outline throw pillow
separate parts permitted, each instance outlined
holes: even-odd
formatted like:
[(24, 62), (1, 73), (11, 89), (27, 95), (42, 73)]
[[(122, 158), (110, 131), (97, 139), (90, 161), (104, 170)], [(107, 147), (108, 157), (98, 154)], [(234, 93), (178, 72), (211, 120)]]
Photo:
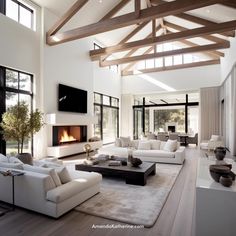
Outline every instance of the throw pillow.
[(147, 135), (147, 140), (156, 140), (157, 138), (155, 134), (151, 133), (150, 133), (148, 134)]
[(177, 140), (171, 140), (169, 139), (166, 143), (164, 147), (164, 151), (173, 152), (175, 152), (177, 149)]
[(160, 150), (161, 141), (159, 140), (151, 140), (149, 141), (151, 144), (151, 149), (154, 150)]
[(0, 162), (8, 162), (8, 158), (2, 154), (0, 152)]
[(5, 168), (10, 168), (14, 169), (23, 170), (23, 165), (20, 163), (12, 163), (4, 162), (0, 162), (0, 167)]
[(130, 137), (120, 137), (121, 142), (121, 146), (124, 147), (129, 147), (130, 143)]
[(137, 149), (138, 149), (139, 141), (140, 140), (132, 140), (130, 143), (130, 147)]
[(24, 170), (34, 172), (43, 174), (50, 175), (54, 182), (56, 186), (61, 186), (62, 184), (58, 175), (55, 170), (56, 169), (50, 168), (46, 168), (37, 166), (33, 166), (26, 164), (24, 165), (23, 166)]
[(33, 167), (33, 159), (32, 155), (28, 153), (23, 153), (25, 154), (19, 154), (18, 153), (17, 158), (25, 164), (32, 165)]
[(160, 150), (164, 150), (164, 149), (166, 142), (165, 141), (161, 141), (160, 146)]
[(218, 135), (212, 135), (210, 141), (220, 141), (220, 136)]
[(67, 168), (65, 167), (60, 167), (62, 168), (57, 168), (55, 169), (60, 179), (62, 184), (65, 184), (71, 181), (72, 181), (72, 179), (69, 173)]
[(141, 150), (150, 150), (151, 148), (151, 143), (148, 141), (140, 141), (139, 144), (138, 149)]
[(116, 138), (115, 143), (116, 148), (117, 147), (121, 147), (122, 143), (121, 144), (121, 139), (120, 138)]

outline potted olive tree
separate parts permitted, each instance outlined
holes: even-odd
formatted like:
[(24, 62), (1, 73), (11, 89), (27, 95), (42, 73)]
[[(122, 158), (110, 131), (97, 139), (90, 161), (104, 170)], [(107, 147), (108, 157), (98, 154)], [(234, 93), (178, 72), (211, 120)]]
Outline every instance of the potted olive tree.
[(43, 115), (37, 108), (34, 112), (30, 112), (29, 107), (25, 102), (19, 102), (18, 104), (7, 109), (7, 110), (2, 116), (2, 121), (0, 125), (2, 129), (3, 137), (6, 141), (16, 141), (18, 144), (18, 154), (17, 156), (22, 162), (30, 164), (29, 162), (32, 162), (32, 157), (30, 153), (23, 153), (24, 142), (32, 137), (36, 133), (41, 129), (44, 124)]

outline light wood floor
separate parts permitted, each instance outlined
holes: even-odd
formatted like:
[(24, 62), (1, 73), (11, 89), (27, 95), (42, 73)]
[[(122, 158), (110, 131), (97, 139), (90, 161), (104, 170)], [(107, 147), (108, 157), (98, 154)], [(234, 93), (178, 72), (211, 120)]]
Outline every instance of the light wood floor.
[(191, 147), (186, 149), (186, 160), (183, 167), (167, 200), (160, 215), (155, 224), (152, 228), (136, 229), (95, 229), (91, 227), (94, 225), (118, 224), (125, 225), (122, 223), (97, 217), (74, 211), (73, 210), (57, 220), (32, 212), (19, 208), (18, 208), (13, 212), (11, 212), (0, 218), (0, 235), (9, 236), (14, 236), (18, 235), (27, 236), (65, 236), (79, 235), (84, 236), (90, 235), (93, 236), (142, 236), (194, 236), (194, 222), (195, 200), (195, 184), (196, 178), (197, 158), (204, 153), (193, 147)]

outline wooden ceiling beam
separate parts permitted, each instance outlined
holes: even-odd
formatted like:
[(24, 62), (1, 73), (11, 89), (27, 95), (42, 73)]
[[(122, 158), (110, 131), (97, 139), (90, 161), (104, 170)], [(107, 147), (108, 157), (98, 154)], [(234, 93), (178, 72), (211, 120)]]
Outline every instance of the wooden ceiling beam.
[[(127, 71), (131, 68), (136, 64), (138, 63), (136, 62), (131, 62), (133, 63), (129, 63), (125, 68), (124, 67), (122, 71)], [(154, 50), (155, 46), (151, 46), (150, 48), (145, 51), (142, 55), (148, 54)]]
[(162, 58), (162, 57), (178, 55), (191, 53), (208, 52), (212, 50), (215, 50), (229, 48), (229, 44), (221, 43), (217, 43), (215, 44), (211, 44), (200, 46), (191, 47), (187, 48), (178, 49), (169, 51), (160, 52), (149, 54), (142, 55), (130, 57), (127, 57), (119, 59), (104, 61), (100, 63), (100, 66), (103, 67), (114, 65), (123, 64), (145, 60), (157, 58)]
[(102, 56), (104, 55), (122, 51), (126, 51), (134, 48), (138, 48), (159, 44), (166, 42), (170, 42), (177, 41), (182, 39), (186, 39), (190, 38), (199, 37), (216, 33), (219, 33), (232, 30), (236, 28), (236, 20), (232, 21), (216, 24), (218, 25), (213, 25), (202, 27), (175, 33), (159, 36), (159, 37), (144, 39), (136, 41), (123, 44), (121, 44), (100, 49), (90, 51), (90, 56)]
[(139, 76), (138, 75), (138, 73), (142, 74), (143, 73), (151, 73), (164, 71), (180, 69), (189, 68), (206, 66), (211, 65), (220, 64), (220, 60), (210, 60), (206, 61), (196, 62), (191, 63), (178, 65), (162, 67), (158, 68), (144, 69), (136, 71), (122, 71), (122, 76), (135, 75)]
[(132, 0), (121, 0), (118, 4), (105, 15), (100, 21), (103, 21), (111, 18), (125, 6)]
[(77, 0), (69, 9), (48, 31), (47, 34), (49, 36), (53, 35), (59, 31), (76, 13), (89, 1), (87, 0)]
[(141, 0), (134, 0), (134, 5), (135, 13), (136, 17), (139, 17), (140, 16), (141, 4)]
[[(150, 22), (144, 22), (140, 24), (126, 36), (117, 44), (122, 44), (126, 42), (130, 39), (142, 29)], [(96, 56), (98, 57), (91, 57), (91, 60), (94, 61), (99, 60), (100, 58), (100, 56)], [(111, 55), (108, 55), (104, 58), (102, 59), (104, 60)]]
[[(194, 23), (205, 26), (207, 25), (216, 24), (218, 23), (214, 22), (198, 17), (188, 14), (184, 13), (180, 13), (174, 16)], [(228, 37), (235, 37), (235, 32), (234, 30), (232, 31), (221, 33), (221, 35)]]
[[(211, 41), (217, 43), (225, 43), (230, 41), (226, 40), (225, 40), (221, 38), (215, 37), (217, 36), (207, 35), (202, 35), (201, 38), (203, 38), (209, 41)], [(179, 31), (182, 32), (186, 31), (187, 30), (192, 30), (172, 23), (167, 21), (165, 21), (165, 24), (166, 26)]]
[(105, 32), (124, 27), (146, 21), (149, 21), (153, 19), (158, 18), (164, 17), (170, 15), (174, 15), (183, 12), (207, 6), (225, 1), (223, 0), (197, 0), (199, 1), (191, 0), (179, 0), (177, 1), (169, 2), (159, 5), (161, 6), (152, 7), (145, 9), (140, 10), (139, 18), (136, 16), (135, 12), (130, 13), (101, 21), (96, 23), (70, 30), (62, 33), (58, 33), (53, 36), (47, 35), (47, 45), (54, 45), (78, 39)]
[(222, 4), (231, 8), (236, 8), (236, 2), (232, 0), (232, 1), (223, 2)]

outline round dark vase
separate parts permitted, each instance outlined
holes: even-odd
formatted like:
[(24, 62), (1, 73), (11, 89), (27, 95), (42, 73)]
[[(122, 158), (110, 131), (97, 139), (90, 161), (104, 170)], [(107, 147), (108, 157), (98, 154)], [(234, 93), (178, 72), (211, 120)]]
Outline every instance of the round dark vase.
[(25, 164), (33, 165), (33, 159), (31, 154), (29, 153), (18, 153), (16, 157)]
[(233, 182), (231, 177), (229, 176), (221, 176), (219, 181), (222, 185), (226, 187), (230, 187), (231, 186)]
[(223, 160), (225, 158), (226, 152), (226, 148), (224, 147), (216, 147), (214, 151), (215, 155), (217, 160)]

